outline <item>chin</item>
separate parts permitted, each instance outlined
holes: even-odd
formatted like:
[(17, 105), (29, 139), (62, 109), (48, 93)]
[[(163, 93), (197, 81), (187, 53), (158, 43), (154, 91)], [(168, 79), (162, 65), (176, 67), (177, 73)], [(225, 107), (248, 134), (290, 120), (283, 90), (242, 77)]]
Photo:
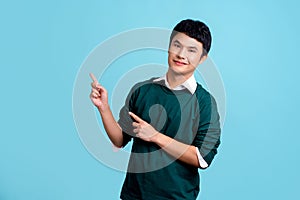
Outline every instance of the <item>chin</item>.
[(169, 67), (170, 71), (173, 71), (171, 72), (177, 75), (184, 75), (184, 71), (177, 68), (180, 68), (178, 67), (171, 67), (173, 66)]

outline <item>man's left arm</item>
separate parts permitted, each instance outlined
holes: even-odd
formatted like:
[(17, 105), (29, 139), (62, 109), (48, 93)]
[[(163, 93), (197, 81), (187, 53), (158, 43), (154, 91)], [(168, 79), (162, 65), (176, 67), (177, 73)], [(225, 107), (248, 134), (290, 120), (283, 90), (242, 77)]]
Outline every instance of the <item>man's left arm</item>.
[(191, 165), (198, 168), (201, 168), (197, 155), (197, 147), (196, 147), (192, 145), (188, 145), (178, 141), (168, 136), (161, 133), (157, 133), (153, 138), (153, 142), (160, 146), (162, 149), (175, 158), (181, 161)]
[(134, 132), (138, 138), (142, 139), (142, 140), (155, 143), (162, 148), (162, 149), (175, 158), (178, 159), (183, 162), (191, 165), (198, 168), (206, 168), (202, 166), (200, 166), (199, 158), (197, 155), (197, 150), (199, 153), (198, 148), (192, 145), (185, 144), (174, 139), (161, 133), (156, 130), (148, 123), (133, 113), (129, 112), (130, 116), (137, 122), (133, 122)]

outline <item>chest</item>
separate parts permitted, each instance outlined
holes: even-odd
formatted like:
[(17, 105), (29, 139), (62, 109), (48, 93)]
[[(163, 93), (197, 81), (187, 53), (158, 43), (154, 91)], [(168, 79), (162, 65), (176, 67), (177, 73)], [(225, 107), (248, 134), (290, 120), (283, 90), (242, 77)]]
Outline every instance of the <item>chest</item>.
[(194, 137), (196, 132), (195, 128), (198, 124), (199, 109), (198, 102), (196, 96), (188, 93), (174, 94), (158, 93), (150, 90), (143, 95), (138, 96), (136, 100), (133, 105), (133, 111), (144, 120), (152, 125), (156, 130), (180, 141), (187, 143), (191, 143)]

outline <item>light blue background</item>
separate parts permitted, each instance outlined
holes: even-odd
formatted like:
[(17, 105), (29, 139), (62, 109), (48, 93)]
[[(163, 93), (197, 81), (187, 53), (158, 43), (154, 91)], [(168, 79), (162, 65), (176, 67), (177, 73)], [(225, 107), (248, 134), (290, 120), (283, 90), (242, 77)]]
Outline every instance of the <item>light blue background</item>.
[(299, 56), (300, 15), (298, 11), (299, 5), (297, 0), (258, 1), (232, 0), (224, 1), (72, 1), (30, 1), (19, 1), (1, 2), (0, 11), (0, 58), (0, 87), (1, 95), (0, 114), (1, 118), (0, 135), (0, 200), (54, 200), (70, 199), (75, 200), (118, 199), (120, 190), (125, 174), (113, 170), (101, 164), (89, 154), (81, 143), (75, 128), (72, 113), (72, 91), (77, 72), (84, 60), (94, 47), (111, 36), (133, 28), (152, 27), (172, 28), (180, 19), (191, 18), (204, 20), (210, 26), (213, 36), (213, 44), (210, 56), (217, 65), (224, 81), (227, 98), (227, 112), (220, 151), (210, 168), (201, 172), (201, 192), (198, 199), (210, 200), (219, 199), (237, 200), (268, 199), (278, 200), (299, 198), (299, 172), (300, 164), (299, 149), (299, 104), (300, 100), (298, 79), (299, 67), (297, 60)]

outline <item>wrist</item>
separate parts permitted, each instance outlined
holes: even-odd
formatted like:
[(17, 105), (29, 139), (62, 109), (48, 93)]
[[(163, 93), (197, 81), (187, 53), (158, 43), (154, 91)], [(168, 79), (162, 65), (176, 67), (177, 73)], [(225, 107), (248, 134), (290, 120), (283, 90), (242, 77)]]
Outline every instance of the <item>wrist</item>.
[(108, 104), (102, 104), (102, 105), (97, 107), (97, 108), (101, 115), (106, 113), (109, 112), (110, 112), (110, 108)]
[(158, 144), (161, 136), (162, 134), (161, 133), (157, 131), (158, 132), (154, 134), (151, 139), (153, 143), (154, 143)]

